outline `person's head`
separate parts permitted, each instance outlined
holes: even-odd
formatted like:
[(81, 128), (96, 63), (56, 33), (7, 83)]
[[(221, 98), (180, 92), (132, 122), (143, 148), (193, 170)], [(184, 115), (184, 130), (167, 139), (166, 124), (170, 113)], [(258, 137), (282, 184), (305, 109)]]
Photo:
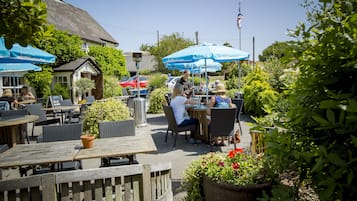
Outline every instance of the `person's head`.
[(190, 75), (190, 72), (187, 70), (186, 69), (183, 73), (183, 76), (186, 81), (189, 77)]
[(176, 84), (173, 89), (172, 98), (176, 97), (177, 96), (183, 95), (184, 90), (183, 85), (179, 84)]
[(3, 92), (2, 96), (5, 97), (12, 97), (13, 95), (12, 91), (10, 90), (12, 89), (5, 89)]
[(225, 95), (226, 93), (225, 85), (222, 83), (218, 83), (220, 84), (217, 84), (214, 92), (216, 95)]
[(23, 86), (21, 89), (21, 94), (25, 94), (28, 93), (29, 90), (27, 86)]

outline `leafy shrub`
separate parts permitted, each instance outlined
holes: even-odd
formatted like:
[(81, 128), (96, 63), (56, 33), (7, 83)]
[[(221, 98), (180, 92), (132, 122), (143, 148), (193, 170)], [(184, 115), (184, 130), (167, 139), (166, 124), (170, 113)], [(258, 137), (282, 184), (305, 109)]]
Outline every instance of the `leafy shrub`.
[(244, 92), (244, 104), (245, 110), (257, 116), (261, 116), (266, 115), (265, 108), (269, 108), (274, 106), (274, 105), (278, 99), (279, 94), (275, 91), (272, 88), (269, 84), (268, 79), (268, 75), (264, 72), (258, 67), (244, 78), (246, 83), (243, 88)]
[(126, 120), (131, 118), (130, 115), (129, 109), (126, 105), (126, 104), (121, 101), (112, 98), (104, 101), (96, 101), (90, 106), (89, 106), (85, 112), (84, 120), (83, 121), (83, 131), (92, 134), (94, 134), (98, 137), (99, 132), (98, 127), (98, 123), (104, 121), (111, 121)]
[(153, 90), (159, 88), (165, 87), (165, 81), (167, 80), (167, 76), (163, 74), (156, 73), (151, 76), (149, 81), (149, 85), (152, 89)]
[(121, 86), (117, 83), (119, 82), (117, 78), (113, 76), (104, 76), (104, 98), (114, 97), (117, 96), (121, 96), (122, 94)]
[(54, 86), (54, 87), (52, 91), (52, 95), (60, 95), (64, 98), (62, 99), (69, 99), (70, 97), (70, 91), (68, 87), (66, 86), (61, 85), (63, 84), (57, 83)]
[(158, 113), (162, 113), (163, 111), (162, 105), (165, 101), (165, 99), (164, 95), (170, 91), (166, 88), (158, 88), (151, 92), (149, 103), (148, 113), (154, 113), (154, 114)]
[(235, 96), (236, 92), (238, 92), (238, 89), (231, 89), (227, 91), (226, 95), (230, 98), (232, 99), (236, 97)]
[(226, 84), (226, 89), (229, 90), (234, 89), (238, 89), (238, 78), (234, 76), (235, 77), (230, 78), (227, 80), (225, 86)]

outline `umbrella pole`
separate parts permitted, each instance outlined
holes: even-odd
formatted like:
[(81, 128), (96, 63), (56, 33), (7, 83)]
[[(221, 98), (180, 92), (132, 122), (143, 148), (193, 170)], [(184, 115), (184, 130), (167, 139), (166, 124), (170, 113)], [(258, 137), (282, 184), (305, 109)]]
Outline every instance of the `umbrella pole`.
[(207, 67), (206, 58), (205, 60), (205, 71), (206, 85), (207, 90), (206, 91), (206, 106), (208, 103), (208, 87), (209, 83), (208, 82)]

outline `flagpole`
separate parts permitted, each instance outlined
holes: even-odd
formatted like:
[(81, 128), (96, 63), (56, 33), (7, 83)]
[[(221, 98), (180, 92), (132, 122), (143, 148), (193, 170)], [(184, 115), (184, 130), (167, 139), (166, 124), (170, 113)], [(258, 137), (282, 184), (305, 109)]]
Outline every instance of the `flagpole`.
[[(237, 25), (239, 33), (239, 48), (241, 51), (241, 26), (242, 28), (241, 24), (243, 17), (243, 15), (241, 13), (241, 1), (239, 1), (239, 9), (237, 17)], [(241, 67), (239, 59), (237, 62), (238, 66), (238, 89), (240, 93), (241, 91)], [(239, 96), (238, 98), (240, 98)]]

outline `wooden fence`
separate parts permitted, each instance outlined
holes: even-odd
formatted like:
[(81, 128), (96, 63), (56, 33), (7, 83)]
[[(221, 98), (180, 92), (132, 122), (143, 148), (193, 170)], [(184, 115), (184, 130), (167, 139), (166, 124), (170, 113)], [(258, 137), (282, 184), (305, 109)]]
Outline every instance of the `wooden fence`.
[(171, 187), (171, 164), (147, 165), (131, 165), (111, 167), (59, 172), (31, 176), (8, 180), (0, 181), (0, 201), (22, 201), (26, 200), (39, 201), (70, 201), (90, 201), (94, 200), (99, 201), (162, 201), (173, 201), (173, 195)]

